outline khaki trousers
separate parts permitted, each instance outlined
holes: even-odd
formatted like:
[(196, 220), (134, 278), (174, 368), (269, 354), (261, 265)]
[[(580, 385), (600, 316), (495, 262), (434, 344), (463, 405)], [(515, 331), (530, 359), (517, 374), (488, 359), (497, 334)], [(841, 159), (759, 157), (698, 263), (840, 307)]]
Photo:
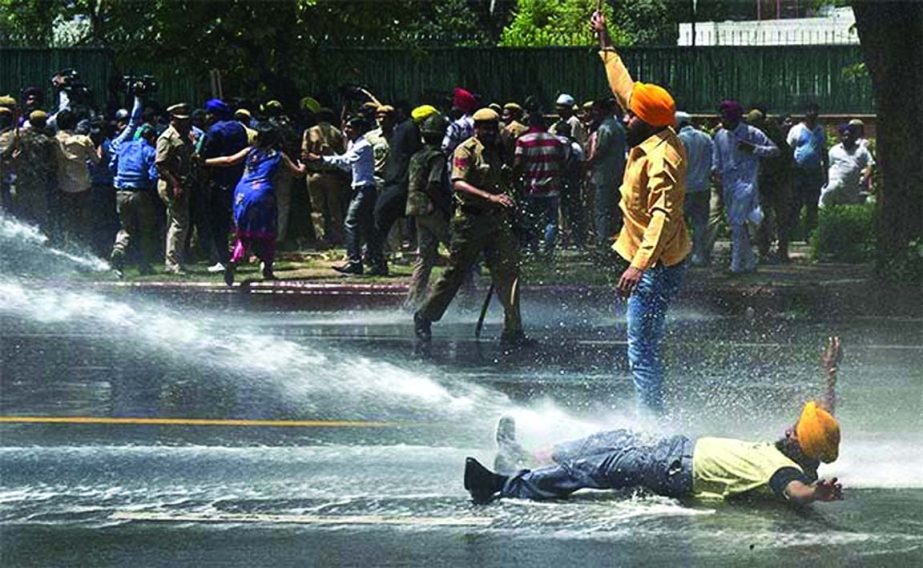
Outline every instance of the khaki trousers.
[(336, 173), (316, 172), (307, 176), (308, 191), (311, 203), (311, 218), (315, 235), (318, 241), (325, 241), (330, 244), (341, 244), (343, 240), (343, 230), (345, 206), (350, 198), (348, 183)]
[(116, 208), (120, 224), (120, 229), (116, 236), (112, 253), (113, 257), (126, 254), (132, 241), (136, 241), (140, 248), (142, 266), (150, 266), (156, 244), (157, 217), (155, 197), (152, 190), (142, 190), (128, 191), (118, 190), (116, 194)]
[(165, 266), (167, 270), (174, 271), (182, 268), (184, 260), (184, 248), (190, 225), (189, 202), (190, 188), (185, 188), (180, 197), (173, 196), (172, 191), (163, 185), (158, 188), (158, 194), (167, 208), (166, 212), (167, 226), (165, 253)]

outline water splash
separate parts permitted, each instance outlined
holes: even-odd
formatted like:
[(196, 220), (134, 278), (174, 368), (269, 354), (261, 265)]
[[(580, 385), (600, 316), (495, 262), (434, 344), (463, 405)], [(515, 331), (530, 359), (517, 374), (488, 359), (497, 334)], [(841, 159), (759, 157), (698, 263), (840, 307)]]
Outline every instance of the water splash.
[(19, 221), (0, 211), (0, 242), (3, 252), (0, 256), (0, 270), (23, 276), (32, 274), (49, 275), (77, 270), (99, 272), (110, 270), (110, 264), (84, 250), (67, 251), (50, 246), (50, 239), (35, 226)]

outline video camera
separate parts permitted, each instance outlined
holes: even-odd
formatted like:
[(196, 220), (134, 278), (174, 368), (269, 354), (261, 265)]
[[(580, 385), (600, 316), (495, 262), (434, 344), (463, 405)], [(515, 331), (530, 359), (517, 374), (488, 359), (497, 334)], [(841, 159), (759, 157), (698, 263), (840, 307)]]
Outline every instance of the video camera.
[(51, 83), (53, 87), (60, 89), (68, 93), (73, 101), (85, 101), (89, 100), (91, 91), (88, 85), (80, 80), (79, 73), (74, 69), (68, 68), (60, 71), (51, 78)]
[(122, 76), (122, 84), (126, 93), (130, 96), (137, 96), (145, 94), (154, 93), (158, 91), (158, 84), (155, 78), (150, 75), (137, 76), (131, 75)]

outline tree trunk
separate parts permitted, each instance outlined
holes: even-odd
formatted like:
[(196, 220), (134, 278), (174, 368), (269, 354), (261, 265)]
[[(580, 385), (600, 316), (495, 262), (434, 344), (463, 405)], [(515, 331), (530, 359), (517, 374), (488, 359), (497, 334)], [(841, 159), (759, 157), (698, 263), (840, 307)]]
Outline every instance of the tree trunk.
[(872, 83), (877, 109), (877, 142), (878, 160), (883, 182), (878, 198), (878, 223), (879, 261), (888, 261), (887, 257), (923, 235), (923, 145), (920, 140), (923, 129), (923, 2), (884, 0), (883, 1), (853, 0), (852, 4), (865, 61)]

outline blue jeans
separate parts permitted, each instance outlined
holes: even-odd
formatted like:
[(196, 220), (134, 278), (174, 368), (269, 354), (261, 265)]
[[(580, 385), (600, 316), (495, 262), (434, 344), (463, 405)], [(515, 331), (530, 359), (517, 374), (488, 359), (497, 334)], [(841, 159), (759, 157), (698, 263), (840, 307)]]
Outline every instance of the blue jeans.
[[(350, 202), (344, 223), (344, 231), (348, 260), (350, 264), (362, 264), (362, 242), (374, 242), (374, 224), (373, 213), (377, 195), (376, 187), (370, 184), (353, 189), (353, 196)], [(370, 257), (369, 262), (374, 265), (379, 259)], [(369, 247), (370, 256), (375, 254), (374, 247)]]
[(665, 329), (665, 315), (670, 302), (679, 290), (686, 268), (685, 261), (668, 268), (660, 264), (645, 271), (637, 287), (628, 300), (627, 317), (628, 358), (640, 405), (654, 412), (661, 412), (663, 408), (663, 387), (664, 369), (661, 353), (661, 343)]
[(683, 436), (674, 436), (647, 443), (628, 429), (596, 433), (589, 437), (556, 446), (552, 457), (554, 464), (533, 470), (522, 470), (508, 479), (500, 491), (503, 497), (538, 499), (562, 497), (580, 489), (617, 489), (642, 487), (664, 496), (677, 497), (692, 494), (692, 456), (695, 442)]
[(538, 246), (539, 232), (544, 237), (545, 251), (550, 252), (554, 250), (558, 231), (559, 196), (554, 196), (524, 196), (524, 210), (527, 230), (525, 242), (528, 246), (531, 252), (538, 252)]

